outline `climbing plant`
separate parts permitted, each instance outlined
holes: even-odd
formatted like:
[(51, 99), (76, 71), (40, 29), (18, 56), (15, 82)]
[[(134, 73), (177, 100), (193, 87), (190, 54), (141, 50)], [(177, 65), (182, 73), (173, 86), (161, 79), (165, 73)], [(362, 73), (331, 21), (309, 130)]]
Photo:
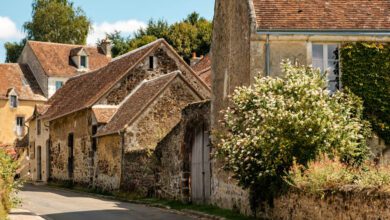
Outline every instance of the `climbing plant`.
[(233, 178), (237, 179), (242, 187), (249, 189), (252, 210), (256, 211), (258, 205), (265, 201), (272, 203), (273, 199), (283, 188), (283, 177), (287, 174), (294, 162), (305, 166), (309, 161), (314, 160), (321, 154), (326, 154), (331, 157), (340, 158), (341, 162), (351, 165), (359, 165), (366, 159), (368, 152), (365, 139), (369, 134), (368, 122), (362, 120), (362, 104), (360, 99), (351, 93), (346, 92), (340, 92), (330, 95), (326, 85), (326, 81), (320, 70), (307, 67), (296, 67), (288, 63), (282, 66), (285, 78), (259, 78), (251, 87), (240, 87), (236, 89), (231, 98), (231, 107), (225, 111), (224, 122), (225, 132), (222, 132), (218, 146), (218, 154), (225, 160), (226, 168), (233, 172)]
[(373, 130), (388, 144), (390, 144), (390, 44), (374, 43), (368, 43), (360, 42), (358, 43), (349, 43), (344, 45), (341, 50), (342, 70), (342, 79), (343, 87), (348, 87), (353, 93), (362, 98), (364, 102), (364, 117), (371, 122)]

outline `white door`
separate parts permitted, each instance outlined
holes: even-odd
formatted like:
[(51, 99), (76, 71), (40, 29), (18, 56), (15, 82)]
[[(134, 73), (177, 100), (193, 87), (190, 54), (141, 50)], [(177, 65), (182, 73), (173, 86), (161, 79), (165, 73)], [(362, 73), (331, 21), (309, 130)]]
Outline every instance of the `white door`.
[(203, 127), (197, 127), (194, 132), (194, 136), (192, 148), (191, 165), (191, 191), (192, 201), (196, 203), (204, 203), (208, 201), (211, 192), (210, 157), (209, 136), (209, 132), (205, 131)]

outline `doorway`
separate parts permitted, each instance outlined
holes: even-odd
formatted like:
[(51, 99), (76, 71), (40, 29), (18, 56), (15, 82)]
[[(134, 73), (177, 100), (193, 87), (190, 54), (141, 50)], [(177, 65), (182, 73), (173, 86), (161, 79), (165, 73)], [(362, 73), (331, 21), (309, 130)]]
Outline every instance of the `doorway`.
[(209, 131), (206, 130), (204, 125), (195, 128), (194, 130), (192, 142), (191, 161), (191, 197), (193, 202), (198, 203), (206, 203), (210, 197), (211, 191), (211, 177), (210, 154), (210, 150)]
[(69, 179), (73, 179), (74, 167), (74, 157), (73, 153), (74, 149), (74, 135), (73, 133), (69, 133), (68, 136), (68, 175)]

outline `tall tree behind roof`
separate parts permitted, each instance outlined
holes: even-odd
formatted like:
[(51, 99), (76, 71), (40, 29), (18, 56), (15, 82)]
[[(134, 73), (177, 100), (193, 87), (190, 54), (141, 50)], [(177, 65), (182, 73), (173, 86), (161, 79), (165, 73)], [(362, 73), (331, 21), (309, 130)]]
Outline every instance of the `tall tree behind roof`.
[(91, 28), (91, 23), (81, 8), (74, 6), (73, 2), (66, 0), (34, 0), (32, 4), (32, 20), (24, 23), (24, 31), (27, 33), (27, 37), (20, 42), (8, 42), (5, 44), (6, 54), (6, 62), (16, 62), (21, 53), (24, 46), (27, 40), (32, 40), (50, 42), (74, 44), (85, 44), (89, 32)]

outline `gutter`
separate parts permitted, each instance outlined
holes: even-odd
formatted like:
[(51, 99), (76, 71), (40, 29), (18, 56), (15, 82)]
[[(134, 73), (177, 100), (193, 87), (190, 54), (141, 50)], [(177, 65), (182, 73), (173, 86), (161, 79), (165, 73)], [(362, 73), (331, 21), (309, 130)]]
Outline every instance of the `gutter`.
[(350, 36), (371, 36), (386, 37), (390, 37), (390, 29), (386, 30), (342, 30), (344, 29), (338, 30), (316, 30), (304, 29), (300, 30), (288, 29), (272, 29), (274, 30), (266, 29), (258, 29), (257, 32), (258, 34), (275, 35), (329, 35)]
[(266, 56), (265, 60), (266, 64), (266, 72), (265, 70), (266, 76), (269, 76), (270, 74), (270, 40), (269, 42), (270, 35), (268, 34), (267, 33), (265, 46), (266, 48)]

